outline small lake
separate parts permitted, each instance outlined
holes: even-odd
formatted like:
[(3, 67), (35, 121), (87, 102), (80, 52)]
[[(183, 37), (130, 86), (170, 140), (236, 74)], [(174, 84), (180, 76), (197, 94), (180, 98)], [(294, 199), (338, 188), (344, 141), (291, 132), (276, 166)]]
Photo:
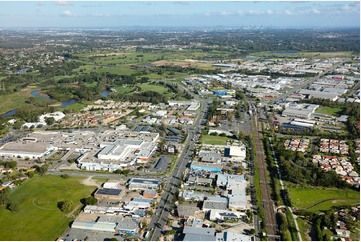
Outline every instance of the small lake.
[[(54, 99), (46, 95), (40, 95), (41, 91), (39, 90), (35, 90), (30, 93), (30, 94), (35, 97), (44, 98), (48, 100), (52, 100)], [(62, 107), (66, 107), (73, 104), (77, 103), (77, 101), (73, 99), (69, 99), (71, 100), (63, 101), (62, 101), (60, 106)]]
[(5, 117), (12, 116), (16, 113), (16, 109), (9, 111), (0, 115), (0, 117)]
[(111, 92), (107, 90), (105, 90), (101, 92), (101, 96), (104, 97), (108, 97)]

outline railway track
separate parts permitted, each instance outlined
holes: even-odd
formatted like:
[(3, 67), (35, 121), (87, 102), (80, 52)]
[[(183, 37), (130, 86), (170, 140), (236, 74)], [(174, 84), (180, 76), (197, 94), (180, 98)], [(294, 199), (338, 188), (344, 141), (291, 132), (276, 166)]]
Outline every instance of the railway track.
[(256, 112), (254, 112), (252, 119), (254, 130), (254, 138), (256, 146), (257, 166), (259, 171), (261, 188), (262, 197), (262, 201), (260, 201), (264, 209), (265, 213), (264, 223), (266, 232), (267, 234), (268, 240), (273, 241), (277, 238), (277, 225), (273, 200), (271, 198), (270, 188), (268, 182), (265, 160), (260, 134), (259, 135), (258, 117)]

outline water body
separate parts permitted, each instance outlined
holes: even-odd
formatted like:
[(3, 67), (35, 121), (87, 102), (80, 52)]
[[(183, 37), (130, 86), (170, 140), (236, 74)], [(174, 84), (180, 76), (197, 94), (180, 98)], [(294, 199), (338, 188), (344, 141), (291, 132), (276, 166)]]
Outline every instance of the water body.
[(40, 90), (35, 90), (30, 93), (30, 94), (35, 97), (44, 98), (46, 98), (48, 100), (53, 100), (52, 98), (46, 95), (40, 95), (41, 90), (40, 92)]
[(111, 92), (107, 90), (105, 90), (101, 92), (101, 96), (104, 97), (108, 97)]
[[(40, 95), (41, 91), (39, 90), (35, 90), (30, 93), (30, 94), (35, 97), (44, 98), (46, 98), (48, 100), (54, 100), (54, 99), (46, 95)], [(69, 99), (71, 100), (63, 101), (62, 101), (60, 106), (62, 107), (66, 107), (73, 104), (77, 103), (77, 101), (73, 99)]]
[(293, 55), (291, 54), (296, 54), (299, 52), (291, 51), (286, 51), (284, 52), (272, 52), (272, 54), (288, 54)]
[(11, 110), (5, 113), (0, 115), (0, 117), (5, 117), (12, 116), (16, 113), (16, 109), (12, 110)]

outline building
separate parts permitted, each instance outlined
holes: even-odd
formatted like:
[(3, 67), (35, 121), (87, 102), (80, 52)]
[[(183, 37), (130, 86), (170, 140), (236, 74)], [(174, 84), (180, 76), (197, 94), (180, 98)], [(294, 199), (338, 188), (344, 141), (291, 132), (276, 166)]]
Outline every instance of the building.
[(202, 158), (200, 159), (204, 162), (210, 162), (214, 163), (222, 161), (221, 160), (222, 156), (219, 152), (213, 151), (207, 151), (201, 150), (198, 155), (198, 156)]
[(315, 112), (318, 107), (319, 109), (319, 105), (309, 104), (293, 104), (289, 106), (282, 112), (282, 116), (293, 117), (301, 118), (306, 119), (310, 119), (312, 114)]
[(215, 209), (220, 210), (226, 210), (227, 208), (228, 203), (228, 199), (226, 197), (214, 196), (209, 196), (205, 199), (207, 200), (204, 200), (202, 210), (207, 211)]
[(146, 189), (145, 191), (144, 189), (143, 196), (146, 198), (155, 198), (157, 195), (157, 191), (153, 189)]
[(245, 160), (246, 158), (246, 149), (245, 145), (242, 144), (241, 146), (234, 146), (226, 147), (225, 150), (225, 157), (229, 157), (232, 161), (237, 162), (241, 162)]
[(247, 235), (235, 233), (229, 232), (221, 232), (216, 234), (216, 240), (219, 241), (252, 241), (252, 237)]
[(197, 203), (192, 203), (190, 204), (186, 203), (182, 203), (178, 205), (177, 208), (178, 217), (184, 218), (187, 219), (191, 217), (194, 217), (195, 212), (199, 211), (201, 210), (197, 207)]
[(215, 229), (213, 228), (205, 228), (193, 227), (185, 226), (183, 230), (183, 234), (185, 234), (184, 241), (216, 241), (215, 233)]
[(217, 163), (213, 163), (197, 162), (192, 162), (191, 167), (190, 165), (191, 170), (207, 171), (216, 172), (221, 172), (222, 168), (222, 164)]
[(100, 188), (95, 192), (94, 197), (98, 199), (116, 200), (120, 200), (121, 198), (122, 190), (120, 189), (102, 188)]
[(161, 183), (159, 180), (153, 179), (131, 178), (127, 183), (129, 189), (138, 190), (155, 189), (155, 190), (158, 189), (158, 188)]
[(120, 187), (120, 182), (118, 181), (107, 181), (109, 182), (106, 182), (103, 184), (103, 188), (115, 189), (119, 189)]

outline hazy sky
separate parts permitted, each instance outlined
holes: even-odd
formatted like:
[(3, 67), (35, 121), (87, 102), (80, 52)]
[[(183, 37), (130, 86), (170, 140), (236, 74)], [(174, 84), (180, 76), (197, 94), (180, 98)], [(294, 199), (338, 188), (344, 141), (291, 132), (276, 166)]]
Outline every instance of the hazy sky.
[(233, 27), (250, 26), (301, 27), (360, 27), (360, 5), (359, 1), (283, 1), (279, 2), (273, 1), (235, 1), (231, 2), (221, 1), (200, 1), (196, 2), (190, 1), (177, 2), (151, 1), (113, 1), (109, 2), (99, 1), (29, 1), (25, 2), (15, 1), (0, 1), (0, 28), (15, 27), (110, 27), (135, 26), (229, 26)]

